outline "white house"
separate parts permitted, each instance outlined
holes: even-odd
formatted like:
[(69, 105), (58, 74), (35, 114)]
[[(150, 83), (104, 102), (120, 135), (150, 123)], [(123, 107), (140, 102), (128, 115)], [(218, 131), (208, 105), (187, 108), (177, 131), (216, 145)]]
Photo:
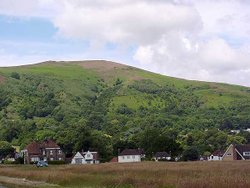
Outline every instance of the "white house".
[(87, 151), (89, 152), (77, 152), (75, 156), (72, 159), (71, 164), (99, 164), (98, 155), (98, 153), (97, 152), (93, 152)]
[(141, 162), (141, 160), (144, 156), (144, 154), (143, 150), (139, 149), (127, 149), (123, 150), (119, 155), (118, 153), (118, 161), (119, 163), (134, 162)]
[(171, 160), (171, 156), (166, 152), (157, 152), (154, 156), (153, 160), (154, 159), (156, 161), (162, 161), (160, 160), (165, 161), (166, 160), (167, 161)]
[(224, 156), (224, 151), (218, 150), (217, 150), (211, 154), (208, 158), (208, 161), (218, 161), (222, 160), (223, 154)]

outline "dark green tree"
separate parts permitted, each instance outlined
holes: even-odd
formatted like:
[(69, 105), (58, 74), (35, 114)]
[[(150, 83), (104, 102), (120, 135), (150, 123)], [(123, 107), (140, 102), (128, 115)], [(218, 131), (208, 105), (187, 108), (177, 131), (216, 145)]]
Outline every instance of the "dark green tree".
[(13, 155), (13, 154), (15, 150), (11, 145), (11, 144), (5, 141), (0, 141), (0, 159), (4, 159), (5, 157), (9, 155)]
[(183, 152), (182, 159), (185, 161), (194, 161), (199, 159), (199, 155), (198, 151), (196, 147), (187, 147)]

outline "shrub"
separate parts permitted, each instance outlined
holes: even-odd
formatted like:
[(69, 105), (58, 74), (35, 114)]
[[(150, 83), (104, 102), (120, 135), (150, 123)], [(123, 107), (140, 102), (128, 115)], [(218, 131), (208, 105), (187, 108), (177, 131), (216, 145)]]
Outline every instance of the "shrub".
[(20, 75), (16, 72), (12, 72), (11, 75), (12, 78), (20, 80), (18, 79), (20, 79)]
[(4, 159), (3, 164), (16, 164), (16, 161), (11, 161), (5, 160)]

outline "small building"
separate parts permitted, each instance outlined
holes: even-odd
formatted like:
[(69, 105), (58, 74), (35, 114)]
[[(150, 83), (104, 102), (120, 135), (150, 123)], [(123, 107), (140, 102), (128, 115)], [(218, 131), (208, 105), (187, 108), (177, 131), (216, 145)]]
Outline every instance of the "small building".
[(239, 145), (231, 144), (227, 149), (223, 156), (222, 155), (222, 160), (226, 161), (239, 160), (250, 160), (250, 144), (243, 145)]
[(120, 153), (118, 155), (118, 161), (119, 163), (134, 162), (141, 162), (141, 159), (145, 157), (144, 152), (142, 149), (125, 149)]
[(154, 156), (153, 160), (154, 159), (156, 161), (167, 161), (171, 160), (171, 158), (170, 154), (169, 154), (166, 152), (157, 152)]
[(64, 161), (65, 159), (65, 155), (59, 146), (51, 139), (47, 139), (41, 142), (35, 141), (34, 141), (27, 145), (24, 150), (21, 151), (22, 154), (24, 158), (24, 163), (27, 164), (34, 163), (41, 160), (48, 161)]
[(222, 158), (225, 152), (220, 150), (217, 150), (214, 152), (209, 156), (208, 156), (207, 160), (210, 161), (218, 161), (222, 160)]
[(114, 157), (108, 162), (113, 163), (117, 163), (118, 161), (118, 157)]
[(72, 159), (71, 164), (99, 164), (98, 153), (99, 152), (92, 152), (88, 151), (86, 152), (77, 152), (75, 156)]

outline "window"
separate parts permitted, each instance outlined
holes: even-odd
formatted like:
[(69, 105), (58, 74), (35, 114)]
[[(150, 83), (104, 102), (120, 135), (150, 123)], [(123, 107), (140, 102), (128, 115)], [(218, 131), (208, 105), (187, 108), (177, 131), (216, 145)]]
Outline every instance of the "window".
[(50, 158), (50, 161), (53, 161), (54, 159), (55, 158)]
[(227, 156), (231, 156), (231, 153), (228, 153)]
[(50, 155), (53, 155), (53, 150), (50, 150)]
[(124, 155), (122, 158), (125, 159)]
[(61, 158), (57, 159), (60, 161), (63, 159)]
[(87, 157), (90, 158), (92, 156), (89, 154), (87, 154)]
[(31, 160), (33, 162), (39, 161), (39, 157), (32, 157)]
[(58, 154), (62, 154), (62, 151), (60, 150), (58, 150)]
[(133, 154), (132, 158), (135, 159), (135, 156)]
[(249, 151), (247, 152), (243, 152), (243, 156), (250, 156), (250, 152)]
[(130, 159), (130, 156), (127, 156), (127, 159)]

